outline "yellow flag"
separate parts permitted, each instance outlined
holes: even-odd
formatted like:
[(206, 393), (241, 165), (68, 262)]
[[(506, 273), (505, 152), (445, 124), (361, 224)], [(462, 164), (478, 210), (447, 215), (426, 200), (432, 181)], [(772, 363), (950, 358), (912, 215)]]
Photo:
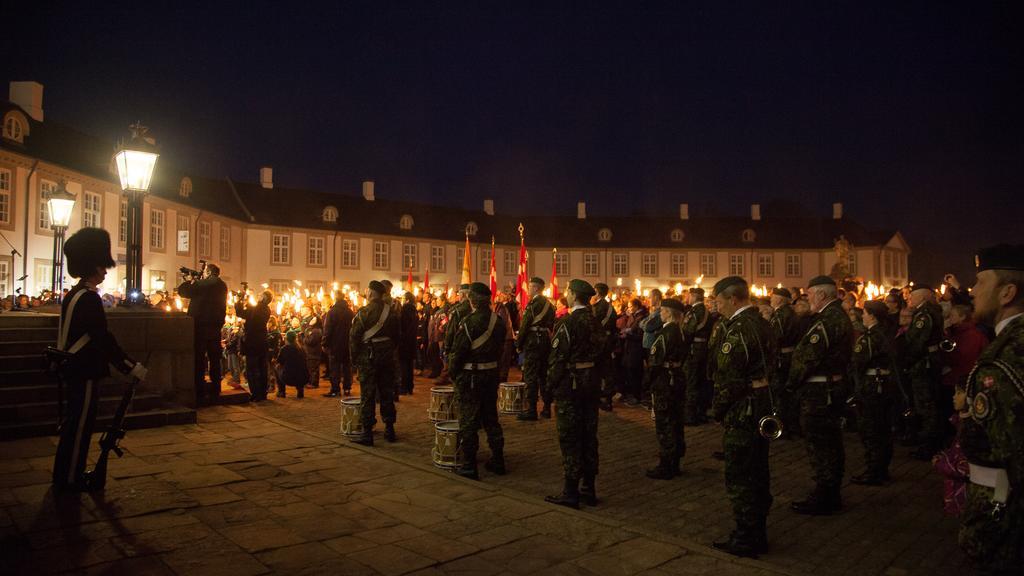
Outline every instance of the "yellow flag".
[(464, 252), (464, 257), (462, 269), (461, 282), (463, 284), (469, 284), (472, 282), (471, 273), (472, 268), (471, 261), (471, 254), (469, 238), (467, 233), (466, 238)]

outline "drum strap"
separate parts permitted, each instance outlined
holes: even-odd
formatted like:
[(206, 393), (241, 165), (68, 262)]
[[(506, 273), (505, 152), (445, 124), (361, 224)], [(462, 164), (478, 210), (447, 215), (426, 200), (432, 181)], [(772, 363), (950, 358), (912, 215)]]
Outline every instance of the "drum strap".
[(70, 301), (65, 315), (61, 317), (61, 327), (57, 347), (61, 350), (74, 354), (78, 352), (90, 341), (90, 337), (88, 333), (81, 336), (70, 348), (66, 348), (67, 344), (67, 340), (75, 306), (81, 297), (86, 291), (86, 289), (82, 289), (75, 294)]
[(369, 342), (382, 328), (389, 315), (390, 307), (391, 306), (383, 305), (381, 313), (376, 324), (365, 332), (362, 339), (364, 343)]
[(476, 339), (472, 339), (470, 335), (468, 326), (464, 324), (467, 336), (471, 338), (471, 350), (476, 350), (485, 344), (490, 338), (496, 325), (497, 319), (497, 314), (492, 312), (490, 318), (487, 330)]
[(609, 303), (607, 312), (604, 318), (601, 322), (601, 326), (605, 326), (610, 319), (612, 315), (613, 309), (611, 305)]

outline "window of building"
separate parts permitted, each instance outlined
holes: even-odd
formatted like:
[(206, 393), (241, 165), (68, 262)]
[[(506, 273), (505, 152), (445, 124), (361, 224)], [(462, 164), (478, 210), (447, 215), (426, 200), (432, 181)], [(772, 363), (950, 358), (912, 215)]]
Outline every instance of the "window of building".
[(607, 242), (611, 241), (612, 237), (612, 231), (608, 228), (601, 228), (598, 232), (598, 240), (602, 242)]
[(341, 250), (341, 266), (347, 268), (358, 268), (358, 240), (354, 239), (342, 239)]
[(39, 211), (38, 225), (41, 230), (48, 230), (51, 228), (49, 211), (47, 202), (51, 194), (57, 190), (57, 183), (47, 180), (40, 180)]
[(657, 254), (651, 253), (646, 253), (642, 255), (641, 261), (642, 265), (641, 274), (646, 277), (653, 277), (657, 276)]
[(628, 276), (628, 258), (626, 253), (614, 253), (612, 256), (612, 274), (619, 277)]
[(463, 268), (464, 264), (465, 253), (465, 249), (462, 247), (456, 247), (456, 270), (460, 272)]
[(771, 254), (759, 254), (757, 258), (758, 266), (758, 275), (763, 278), (769, 278), (774, 276), (774, 256)]
[(717, 277), (717, 272), (716, 259), (714, 254), (700, 254), (700, 272), (702, 276), (709, 277)]
[(150, 247), (161, 251), (165, 245), (165, 213), (161, 210), (151, 209), (150, 220)]
[(219, 237), (220, 259), (223, 261), (229, 261), (231, 254), (231, 230), (229, 226), (222, 224), (220, 227)]
[(44, 290), (48, 290), (52, 287), (53, 273), (53, 267), (52, 260), (35, 259), (33, 269), (35, 274), (34, 281), (34, 294), (39, 294)]
[(480, 256), (478, 266), (481, 276), (485, 276), (489, 277), (490, 269), (491, 248), (480, 248), (479, 252)]
[(388, 270), (390, 267), (390, 243), (387, 241), (375, 240), (373, 246), (373, 268), (379, 270)]
[(293, 282), (289, 280), (271, 280), (269, 284), (276, 297), (274, 298), (279, 298), (283, 294), (291, 291), (293, 284)]
[(786, 277), (797, 277), (802, 276), (802, 260), (800, 254), (788, 254), (785, 256), (786, 262)]
[(899, 252), (896, 256), (897, 271), (897, 275), (902, 278), (906, 278), (909, 274), (907, 270), (907, 258), (905, 253)]
[(430, 249), (430, 270), (434, 272), (444, 272), (445, 268), (445, 250), (444, 246), (438, 245), (433, 245)]
[(166, 282), (166, 272), (158, 270), (150, 270), (149, 275), (150, 285), (149, 287), (150, 291), (163, 291), (167, 289)]
[(672, 230), (670, 234), (670, 240), (673, 242), (682, 242), (685, 236), (683, 230), (678, 228)]
[(9, 296), (12, 290), (11, 281), (11, 260), (0, 259), (0, 298)]
[(198, 248), (199, 256), (205, 258), (211, 258), (211, 246), (212, 226), (211, 222), (203, 221), (198, 222)]
[(556, 269), (556, 274), (559, 276), (567, 276), (570, 274), (569, 255), (565, 253), (555, 253), (554, 258)]
[(21, 119), (14, 114), (9, 114), (4, 121), (4, 137), (17, 142), (23, 142), (24, 134), (25, 131)]
[(507, 276), (516, 275), (518, 272), (518, 252), (509, 250), (505, 250), (503, 253), (504, 273)]
[(744, 269), (745, 260), (744, 256), (740, 254), (731, 254), (729, 257), (729, 275), (742, 276), (746, 273)]
[(190, 250), (189, 238), (190, 232), (190, 219), (188, 215), (179, 213), (176, 216), (176, 241), (176, 250), (180, 253), (188, 253)]
[(82, 227), (102, 227), (101, 214), (101, 195), (90, 191), (84, 191), (82, 201)]
[(475, 236), (478, 232), (478, 225), (473, 220), (467, 223), (465, 230), (468, 236)]
[(119, 213), (118, 236), (119, 243), (123, 245), (127, 240), (127, 215), (128, 209), (126, 200), (120, 200)]
[(272, 238), (272, 255), (271, 264), (285, 265), (290, 264), (290, 247), (291, 236), (288, 234), (273, 233)]
[(750, 243), (754, 242), (756, 238), (756, 234), (754, 230), (748, 228), (748, 229), (743, 230), (741, 234), (741, 238), (742, 242), (746, 243)]
[(326, 285), (325, 281), (317, 280), (309, 280), (304, 283), (304, 288), (309, 290), (311, 294), (314, 294), (325, 291)]
[(586, 276), (597, 276), (599, 273), (599, 260), (598, 253), (583, 253), (583, 274)]
[(403, 246), (403, 270), (418, 270), (418, 245), (414, 243), (405, 243)]
[(328, 206), (323, 209), (322, 214), (322, 219), (324, 223), (336, 223), (339, 216), (339, 212), (337, 208), (333, 206)]
[(13, 196), (12, 189), (12, 173), (9, 169), (0, 168), (0, 224), (10, 225), (12, 222), (12, 200)]
[(847, 263), (848, 273), (851, 275), (857, 275), (857, 259), (855, 250), (854, 252), (852, 249), (848, 255)]
[(411, 230), (414, 224), (414, 220), (412, 216), (408, 214), (403, 214), (400, 219), (399, 225), (401, 230)]
[(683, 277), (686, 275), (686, 255), (681, 253), (675, 253), (671, 255), (671, 275), (676, 278)]
[(308, 239), (307, 264), (311, 266), (323, 266), (325, 263), (325, 241), (324, 237), (316, 236), (310, 236)]
[(179, 196), (183, 198), (189, 198), (192, 192), (192, 182), (190, 178), (186, 176), (181, 179), (179, 186)]
[(894, 271), (893, 252), (887, 250), (883, 252), (884, 256), (884, 273), (886, 277), (890, 278), (894, 276)]

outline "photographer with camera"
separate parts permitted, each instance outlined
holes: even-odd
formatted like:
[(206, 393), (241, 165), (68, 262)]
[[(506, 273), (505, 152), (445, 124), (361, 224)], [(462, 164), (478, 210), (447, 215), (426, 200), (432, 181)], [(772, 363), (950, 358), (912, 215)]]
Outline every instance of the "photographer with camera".
[(244, 327), (241, 345), (242, 352), (245, 356), (246, 376), (250, 390), (252, 402), (259, 402), (267, 399), (268, 385), (268, 357), (269, 351), (267, 326), (271, 313), (269, 306), (273, 299), (273, 294), (268, 290), (263, 292), (255, 306), (249, 306), (249, 301), (243, 291), (235, 304), (235, 310), (238, 317), (244, 319)]
[[(219, 396), (221, 381), (221, 329), (224, 323), (228, 290), (226, 285), (219, 277), (219, 266), (201, 261), (202, 265), (200, 272), (184, 268), (180, 270), (185, 277), (184, 282), (176, 289), (181, 296), (189, 299), (188, 313), (194, 320), (195, 362), (195, 380), (197, 404), (206, 402), (208, 395), (211, 400)], [(208, 368), (211, 383), (206, 384), (203, 377)]]

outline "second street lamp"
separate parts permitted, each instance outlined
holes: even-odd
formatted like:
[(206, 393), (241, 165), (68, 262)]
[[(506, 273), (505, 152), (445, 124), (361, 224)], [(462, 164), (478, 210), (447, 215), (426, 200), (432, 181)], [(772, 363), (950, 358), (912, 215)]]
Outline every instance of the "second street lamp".
[(51, 229), (54, 233), (51, 288), (51, 292), (56, 299), (60, 301), (63, 288), (63, 248), (66, 231), (69, 225), (75, 202), (75, 196), (66, 190), (66, 181), (62, 181), (57, 190), (49, 194), (46, 202), (50, 221)]
[(121, 187), (127, 198), (127, 243), (125, 302), (129, 304), (138, 304), (144, 301), (141, 291), (142, 279), (142, 217), (143, 199), (149, 190), (153, 173), (158, 156), (154, 138), (147, 136), (148, 128), (137, 123), (130, 126), (132, 137), (127, 143), (121, 142), (114, 156), (114, 160), (120, 180)]

